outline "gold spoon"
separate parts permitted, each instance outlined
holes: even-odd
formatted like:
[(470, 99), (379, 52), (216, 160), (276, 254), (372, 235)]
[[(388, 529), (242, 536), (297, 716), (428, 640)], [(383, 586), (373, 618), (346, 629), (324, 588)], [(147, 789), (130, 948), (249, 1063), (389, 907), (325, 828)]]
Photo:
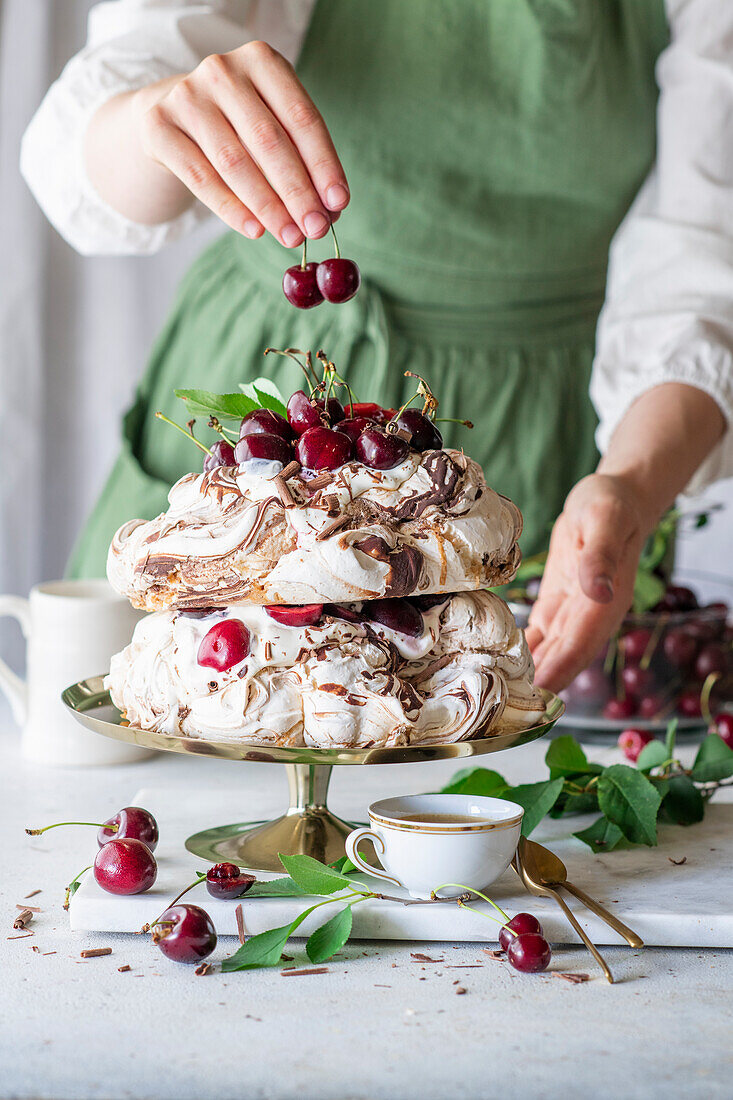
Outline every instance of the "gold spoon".
[(522, 859), (530, 874), (545, 886), (556, 888), (562, 886), (576, 897), (590, 910), (603, 920), (615, 931), (624, 938), (631, 948), (640, 948), (644, 946), (641, 938), (600, 903), (589, 896), (584, 891), (567, 880), (567, 869), (562, 860), (554, 853), (538, 843), (521, 837), (520, 843), (522, 847)]
[(613, 985), (614, 980), (611, 972), (607, 964), (596, 947), (589, 938), (559, 893), (558, 889), (544, 885), (525, 865), (524, 856), (526, 849), (522, 842), (524, 838), (520, 838), (520, 842), (512, 862), (512, 866), (530, 893), (536, 896), (552, 897), (560, 906), (568, 920), (601, 968), (608, 982)]

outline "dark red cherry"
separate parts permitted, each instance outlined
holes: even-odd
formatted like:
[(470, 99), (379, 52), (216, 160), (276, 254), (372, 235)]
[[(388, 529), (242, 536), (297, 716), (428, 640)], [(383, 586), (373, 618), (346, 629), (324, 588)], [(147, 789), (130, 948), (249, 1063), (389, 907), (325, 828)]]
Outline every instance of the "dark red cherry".
[(649, 630), (638, 628), (630, 631), (621, 637), (618, 643), (619, 649), (623, 652), (626, 663), (637, 663), (641, 661), (645, 654), (649, 645), (652, 636)]
[(696, 659), (694, 671), (697, 678), (703, 680), (715, 673), (722, 675), (726, 672), (728, 664), (728, 652), (724, 646), (717, 643), (710, 643), (701, 650)]
[(270, 617), (282, 624), (295, 627), (315, 626), (320, 622), (323, 611), (323, 604), (296, 605), (278, 605), (266, 606), (265, 610)]
[(685, 586), (669, 585), (663, 597), (654, 608), (654, 612), (663, 612), (676, 613), (690, 611), (698, 608), (698, 601), (693, 591)]
[[(97, 836), (98, 845), (101, 847), (113, 839), (133, 839), (138, 840), (145, 844), (151, 852), (155, 850), (159, 839), (159, 832), (157, 822), (150, 812), (140, 807), (130, 806), (122, 809), (116, 814), (105, 821), (98, 831)], [(116, 829), (110, 828), (116, 825)]]
[(128, 895), (146, 892), (154, 883), (157, 876), (157, 867), (155, 859), (149, 848), (139, 840), (128, 838), (109, 840), (100, 847), (94, 861), (94, 876), (98, 884), (107, 892), (119, 895)]
[(410, 597), (411, 601), (423, 612), (427, 612), (436, 607), (447, 602), (452, 597), (448, 594), (428, 594), (424, 595), (414, 595)]
[[(534, 915), (527, 913), (519, 913), (509, 920), (506, 925), (502, 926), (499, 932), (498, 938), (501, 948), (506, 951), (511, 941), (519, 935), (527, 933), (537, 933), (541, 935), (543, 931), (540, 923)], [(512, 934), (513, 931), (516, 935)]]
[(336, 426), (337, 430), (346, 434), (355, 442), (365, 429), (373, 426), (376, 422), (369, 418), (360, 415), (359, 417), (347, 418), (339, 422)]
[(215, 929), (210, 917), (201, 907), (190, 904), (177, 904), (167, 909), (152, 928), (152, 940), (170, 960), (185, 963), (197, 963), (206, 958), (216, 948), (217, 938)]
[(702, 716), (701, 701), (699, 693), (693, 690), (689, 690), (680, 694), (677, 700), (677, 710), (681, 716), (691, 718), (698, 718)]
[(224, 440), (214, 442), (210, 449), (211, 454), (205, 455), (203, 465), (203, 472), (208, 473), (222, 466), (233, 466), (236, 464), (234, 447), (228, 442)]
[(640, 717), (649, 720), (657, 718), (661, 713), (664, 706), (664, 699), (660, 696), (653, 693), (645, 696), (638, 700), (638, 711)]
[(284, 467), (292, 460), (292, 451), (289, 443), (280, 436), (268, 433), (258, 433), (244, 436), (237, 443), (235, 449), (236, 463), (241, 464), (253, 458), (280, 462)]
[(587, 712), (600, 710), (607, 703), (613, 692), (612, 685), (600, 665), (594, 665), (580, 672), (567, 688), (564, 695), (569, 705), (574, 709)]
[(239, 898), (247, 892), (256, 880), (256, 876), (242, 871), (238, 866), (232, 863), (218, 863), (209, 869), (206, 876), (206, 884), (209, 894), (213, 897), (226, 900)]
[(684, 669), (690, 666), (694, 659), (698, 648), (698, 643), (685, 627), (677, 627), (669, 630), (664, 637), (663, 646), (664, 653), (668, 661), (677, 669)]
[(733, 749), (733, 713), (727, 712), (720, 712), (714, 719), (714, 721), (709, 730), (709, 732), (717, 734), (729, 748)]
[(624, 729), (618, 737), (618, 746), (623, 752), (627, 759), (635, 763), (644, 747), (654, 739), (653, 734), (643, 730), (637, 729)]
[(443, 448), (443, 439), (441, 433), (433, 421), (417, 409), (407, 408), (400, 415), (396, 422), (398, 427), (411, 433), (410, 446), (420, 452)]
[(392, 630), (412, 637), (416, 637), (422, 634), (424, 627), (422, 614), (416, 606), (405, 598), (387, 598), (370, 601), (364, 605), (364, 610), (370, 621), (378, 623)]
[(649, 669), (643, 669), (637, 665), (628, 665), (623, 668), (621, 674), (622, 683), (626, 694), (637, 700), (642, 696), (649, 692), (654, 683), (653, 675)]
[(290, 426), (297, 435), (301, 435), (309, 428), (322, 425), (324, 421), (322, 409), (307, 396), (303, 390), (297, 390), (290, 398), (287, 404), (287, 413)]
[(254, 410), (242, 419), (240, 427), (240, 438), (253, 434), (270, 434), (281, 437), (289, 442), (293, 440), (295, 433), (286, 418), (271, 410), (262, 408)]
[(344, 258), (331, 258), (318, 264), (316, 272), (317, 286), (324, 298), (333, 303), (343, 303), (351, 299), (359, 289), (361, 281), (359, 269), (355, 262)]
[(549, 944), (543, 936), (535, 932), (527, 932), (512, 938), (507, 948), (507, 955), (509, 963), (517, 970), (527, 973), (544, 971), (548, 966), (551, 959), (551, 949)]
[(356, 611), (353, 607), (339, 604), (327, 604), (324, 608), (325, 613), (333, 617), (340, 618), (352, 623), (360, 623), (364, 621), (366, 617), (364, 613)]
[(233, 618), (217, 623), (209, 630), (200, 643), (197, 658), (198, 665), (214, 668), (219, 671), (225, 671), (242, 662), (250, 653), (250, 632), (240, 619)]
[(385, 409), (376, 403), (370, 402), (354, 402), (347, 405), (345, 409), (346, 415), (350, 418), (354, 418), (363, 417), (381, 423), (383, 423), (390, 419), (393, 414), (392, 410)]
[(620, 698), (610, 698), (603, 708), (603, 715), (606, 719), (614, 721), (622, 721), (632, 717), (635, 712), (635, 705), (631, 697), (627, 696)]
[(304, 265), (294, 265), (285, 271), (282, 284), (284, 293), (289, 302), (299, 309), (310, 309), (322, 303), (324, 298), (318, 286), (316, 276), (318, 264), (314, 262), (310, 262)]
[(333, 470), (343, 465), (353, 457), (353, 446), (348, 434), (323, 426), (311, 427), (299, 437), (295, 450), (297, 459), (303, 467), (313, 470)]
[(409, 443), (394, 433), (389, 433), (381, 427), (376, 426), (365, 429), (356, 441), (356, 454), (360, 461), (370, 468), (382, 470), (394, 468), (407, 458), (410, 448)]

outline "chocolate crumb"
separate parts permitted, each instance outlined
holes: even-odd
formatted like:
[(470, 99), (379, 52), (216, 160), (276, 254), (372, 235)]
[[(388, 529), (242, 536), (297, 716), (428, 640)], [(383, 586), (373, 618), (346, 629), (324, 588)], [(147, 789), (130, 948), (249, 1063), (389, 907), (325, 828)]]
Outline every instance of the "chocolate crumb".
[(551, 972), (550, 976), (562, 979), (572, 984), (580, 984), (590, 980), (590, 975), (586, 973), (556, 972)]
[(455, 989), (455, 993), (458, 995), (462, 995), (467, 993), (467, 989), (463, 986), (459, 986)]
[(432, 958), (426, 954), (419, 952), (411, 953), (411, 957), (415, 960), (421, 962), (426, 962), (441, 963), (445, 961), (443, 959)]
[(208, 962), (202, 962), (199, 966), (195, 968), (195, 974), (199, 976), (204, 976), (208, 974), (212, 971), (212, 964)]
[(506, 958), (506, 953), (502, 950), (482, 949), (489, 957), (496, 960), (500, 960)]
[(131, 970), (131, 966), (127, 964), (124, 965), (117, 968), (120, 973), (130, 972)]
[(687, 857), (683, 856), (681, 859), (677, 860), (667, 856), (669, 862), (677, 866), (685, 864), (687, 861)]
[(281, 976), (295, 976), (316, 975), (330, 972), (328, 967), (315, 967), (313, 968), (302, 968), (304, 969), (287, 968), (281, 971)]
[(246, 939), (246, 930), (241, 903), (236, 906), (235, 913), (238, 935), (240, 944), (244, 944)]
[(100, 948), (86, 949), (80, 952), (80, 958), (85, 959), (106, 956), (112, 954), (112, 947), (104, 947)]
[(36, 945), (32, 945), (30, 949), (34, 952), (36, 953), (40, 953), (40, 948)]

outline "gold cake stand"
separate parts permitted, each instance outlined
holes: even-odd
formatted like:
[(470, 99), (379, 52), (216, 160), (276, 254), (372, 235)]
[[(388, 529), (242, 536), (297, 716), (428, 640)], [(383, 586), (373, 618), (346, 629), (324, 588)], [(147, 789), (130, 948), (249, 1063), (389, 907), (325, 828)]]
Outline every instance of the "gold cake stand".
[(344, 855), (344, 840), (355, 826), (336, 817), (328, 809), (326, 799), (332, 768), (337, 765), (367, 765), (405, 763), (466, 758), (496, 752), (526, 744), (546, 734), (565, 710), (563, 702), (550, 692), (542, 691), (546, 709), (541, 721), (529, 728), (502, 732), (500, 728), (487, 737), (447, 744), (358, 749), (326, 749), (256, 745), (159, 734), (122, 724), (121, 716), (103, 685), (104, 676), (96, 676), (72, 685), (61, 694), (64, 703), (78, 721), (91, 730), (102, 735), (157, 750), (251, 762), (283, 763), (286, 767), (291, 802), (285, 814), (265, 823), (246, 822), (211, 828), (187, 838), (186, 849), (211, 862), (230, 861), (250, 869), (272, 871), (283, 869), (277, 853), (310, 855), (324, 862), (332, 862)]

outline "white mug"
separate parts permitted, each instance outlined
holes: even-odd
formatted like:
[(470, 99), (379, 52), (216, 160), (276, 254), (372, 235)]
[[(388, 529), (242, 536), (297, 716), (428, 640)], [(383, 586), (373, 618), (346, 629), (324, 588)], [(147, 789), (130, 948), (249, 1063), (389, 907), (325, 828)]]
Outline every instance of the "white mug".
[[(493, 883), (507, 868), (515, 852), (520, 835), (523, 809), (520, 805), (500, 798), (449, 794), (427, 794), (389, 798), (373, 803), (369, 808), (370, 827), (356, 829), (346, 839), (346, 854), (353, 864), (370, 875), (385, 879), (405, 888), (413, 898), (429, 899), (434, 891), (441, 896), (459, 896), (466, 887), (479, 890)], [(384, 871), (369, 865), (359, 856), (358, 845), (365, 838), (371, 839)], [(472, 819), (456, 821), (434, 820), (435, 814)]]
[(78, 766), (130, 763), (152, 755), (150, 750), (104, 737), (86, 729), (68, 713), (60, 697), (62, 690), (76, 681), (107, 672), (111, 656), (128, 643), (141, 613), (136, 611), (103, 580), (45, 582), (33, 588), (28, 600), (13, 596), (0, 596), (0, 614), (17, 617), (27, 642), (27, 680), (23, 680), (0, 660), (0, 686), (10, 701), (14, 716), (23, 730), (22, 750), (25, 757), (41, 764)]

